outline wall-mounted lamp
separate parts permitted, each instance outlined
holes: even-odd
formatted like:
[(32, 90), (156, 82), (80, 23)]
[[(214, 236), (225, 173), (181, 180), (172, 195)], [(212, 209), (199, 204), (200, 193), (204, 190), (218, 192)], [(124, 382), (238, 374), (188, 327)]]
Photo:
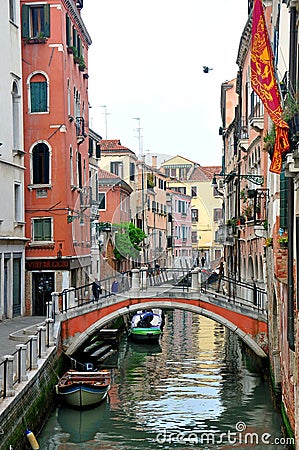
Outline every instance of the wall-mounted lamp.
[(262, 175), (248, 174), (237, 174), (236, 172), (232, 172), (228, 174), (222, 173), (218, 174), (214, 174), (212, 181), (212, 186), (216, 187), (218, 186), (216, 177), (220, 177), (224, 178), (224, 182), (226, 182), (235, 177), (242, 179), (245, 179), (257, 185), (263, 185), (264, 181), (264, 177)]

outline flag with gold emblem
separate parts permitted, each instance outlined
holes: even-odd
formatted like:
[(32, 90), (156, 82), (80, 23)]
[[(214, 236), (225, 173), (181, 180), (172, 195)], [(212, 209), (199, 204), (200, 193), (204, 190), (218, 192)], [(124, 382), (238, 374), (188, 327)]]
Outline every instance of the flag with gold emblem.
[(273, 60), (273, 55), (266, 25), (262, 2), (261, 0), (254, 0), (252, 24), (252, 37), (251, 60), (251, 82), (252, 88), (260, 98), (264, 106), (276, 127), (276, 135), (273, 156), (270, 168), (270, 172), (280, 173), (282, 166), (282, 154), (290, 148), (288, 137), (288, 132), (289, 126), (281, 117), (282, 112), (281, 99), (277, 82), (275, 76)]

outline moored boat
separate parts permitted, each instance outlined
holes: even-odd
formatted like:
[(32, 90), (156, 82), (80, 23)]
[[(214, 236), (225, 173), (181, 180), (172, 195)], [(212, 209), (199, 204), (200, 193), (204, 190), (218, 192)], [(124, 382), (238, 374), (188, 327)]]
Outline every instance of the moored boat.
[(80, 372), (70, 369), (60, 379), (56, 387), (56, 393), (60, 396), (61, 400), (71, 406), (81, 408), (96, 405), (105, 399), (110, 388), (111, 378), (110, 371), (106, 370), (91, 372)]
[(131, 324), (129, 330), (129, 337), (136, 341), (145, 342), (157, 342), (162, 334), (164, 322), (162, 310), (158, 309), (146, 310), (139, 311), (133, 316), (131, 320)]

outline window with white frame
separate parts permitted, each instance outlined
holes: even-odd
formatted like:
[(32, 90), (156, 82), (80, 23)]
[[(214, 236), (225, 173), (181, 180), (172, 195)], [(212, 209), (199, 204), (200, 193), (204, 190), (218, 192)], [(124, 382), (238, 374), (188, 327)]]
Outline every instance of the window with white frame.
[(12, 92), (12, 117), (13, 139), (13, 149), (16, 150), (20, 150), (20, 125), (21, 103), (20, 105), (21, 96), (19, 92), (18, 84), (15, 80), (13, 83)]
[(110, 165), (110, 172), (120, 177), (121, 178), (123, 178), (123, 162), (111, 162)]
[(32, 219), (32, 240), (35, 242), (51, 242), (53, 241), (52, 230), (52, 219), (50, 218), (39, 218), (37, 219)]
[(99, 192), (99, 210), (106, 210), (106, 193), (104, 192)]
[(29, 88), (30, 92), (29, 99), (29, 109), (30, 113), (41, 113), (49, 111), (48, 98), (49, 100), (48, 86), (49, 88), (48, 81), (45, 75), (41, 73), (35, 73), (31, 75), (29, 82)]
[(48, 146), (44, 143), (38, 143), (33, 147), (32, 152), (32, 180), (33, 184), (49, 184), (50, 178), (50, 154)]
[(33, 38), (50, 37), (50, 4), (44, 4), (40, 5), (36, 4), (30, 5), (22, 5), (22, 37), (27, 38)]
[(16, 0), (9, 0), (9, 16), (10, 20), (14, 23), (16, 23)]
[(20, 183), (15, 183), (14, 186), (14, 218), (15, 222), (20, 222), (23, 220), (22, 203), (23, 205), (22, 198), (22, 187)]

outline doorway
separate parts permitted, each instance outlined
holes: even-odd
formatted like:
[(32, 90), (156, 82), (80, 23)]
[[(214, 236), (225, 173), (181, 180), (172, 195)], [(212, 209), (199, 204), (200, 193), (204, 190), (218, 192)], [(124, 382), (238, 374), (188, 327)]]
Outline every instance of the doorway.
[(52, 299), (51, 293), (54, 291), (54, 272), (48, 272), (36, 273), (32, 272), (32, 280), (33, 284), (32, 289), (32, 314), (38, 316), (46, 316), (47, 309), (46, 309), (48, 301), (49, 303)]

